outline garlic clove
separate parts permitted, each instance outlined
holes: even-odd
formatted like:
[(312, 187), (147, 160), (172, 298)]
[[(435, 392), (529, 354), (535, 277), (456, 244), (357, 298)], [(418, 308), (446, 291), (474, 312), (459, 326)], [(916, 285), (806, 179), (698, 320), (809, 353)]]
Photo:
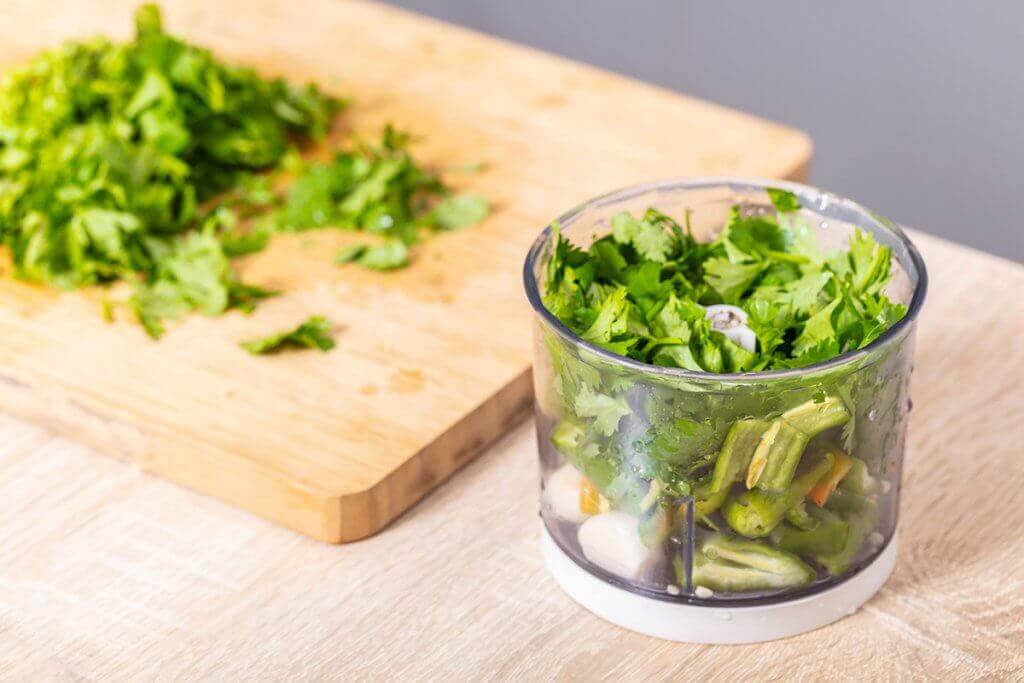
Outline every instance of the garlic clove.
[(576, 468), (569, 464), (565, 464), (549, 476), (545, 483), (544, 490), (544, 496), (548, 506), (556, 516), (566, 521), (579, 524), (589, 518), (589, 514), (581, 510), (581, 489), (583, 485), (583, 476)]
[(748, 314), (739, 307), (725, 304), (718, 304), (706, 307), (705, 317), (711, 321), (712, 329), (723, 333), (729, 340), (750, 352), (754, 352), (756, 348), (756, 334), (747, 326)]
[(578, 533), (578, 540), (585, 556), (591, 562), (614, 575), (633, 580), (638, 579), (653, 556), (652, 551), (643, 544), (638, 531), (638, 520), (630, 515), (620, 511), (611, 511), (591, 517), (580, 526)]

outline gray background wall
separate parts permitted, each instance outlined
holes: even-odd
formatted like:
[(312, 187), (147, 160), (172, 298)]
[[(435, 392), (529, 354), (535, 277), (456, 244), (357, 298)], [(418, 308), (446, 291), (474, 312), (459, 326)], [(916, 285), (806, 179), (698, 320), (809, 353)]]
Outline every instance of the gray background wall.
[(394, 4), (786, 123), (810, 133), (816, 144), (811, 182), (856, 199), (895, 220), (1024, 263), (1024, 221), (1019, 200), (1024, 168), (1024, 3), (1013, 0), (968, 2), (863, 0), (843, 3), (789, 0), (700, 2), (679, 0), (389, 0)]

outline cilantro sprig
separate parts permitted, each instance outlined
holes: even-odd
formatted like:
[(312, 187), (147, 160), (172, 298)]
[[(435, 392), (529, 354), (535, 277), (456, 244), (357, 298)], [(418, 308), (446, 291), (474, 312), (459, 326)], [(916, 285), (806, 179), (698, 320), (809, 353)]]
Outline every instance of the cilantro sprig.
[(331, 335), (333, 325), (325, 316), (312, 316), (294, 328), (272, 334), (265, 337), (242, 342), (239, 346), (255, 355), (275, 353), (287, 348), (330, 350), (336, 345)]
[[(623, 356), (651, 364), (718, 373), (736, 373), (807, 366), (868, 345), (906, 314), (906, 306), (889, 300), (883, 291), (890, 275), (891, 251), (866, 232), (854, 231), (848, 249), (823, 257), (812, 228), (799, 217), (799, 198), (781, 189), (769, 192), (776, 215), (747, 211), (735, 205), (717, 239), (703, 244), (675, 220), (651, 207), (642, 217), (622, 212), (611, 220), (611, 232), (582, 249), (569, 243), (555, 226), (544, 298), (545, 306), (583, 339)], [(742, 308), (758, 341), (752, 352), (715, 330), (706, 316), (706, 306), (724, 303)]]

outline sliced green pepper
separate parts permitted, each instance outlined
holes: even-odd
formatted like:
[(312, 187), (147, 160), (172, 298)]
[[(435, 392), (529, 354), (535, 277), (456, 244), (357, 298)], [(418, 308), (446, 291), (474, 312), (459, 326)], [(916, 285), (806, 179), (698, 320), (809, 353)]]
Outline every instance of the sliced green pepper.
[(827, 397), (823, 402), (809, 401), (786, 412), (765, 431), (754, 453), (747, 471), (746, 484), (748, 489), (756, 487), (768, 492), (783, 493), (789, 486), (809, 440), (823, 431), (843, 424), (851, 418), (843, 402), (837, 397)]
[(710, 484), (710, 493), (717, 493), (723, 489), (727, 491), (732, 484), (739, 479), (741, 473), (747, 470), (762, 435), (769, 427), (769, 421), (752, 419), (738, 421), (733, 424), (726, 437), (716, 462)]
[(702, 540), (694, 559), (692, 580), (694, 585), (721, 591), (739, 592), (789, 587), (804, 584), (814, 580), (815, 572), (794, 554), (754, 541), (733, 538), (720, 534), (713, 534)]
[(878, 521), (878, 507), (872, 499), (847, 492), (837, 491), (838, 496), (834, 494), (829, 499), (827, 508), (836, 512), (848, 523), (849, 529), (845, 543), (840, 549), (832, 553), (815, 554), (811, 557), (832, 574), (837, 575), (848, 571), (861, 548)]
[(817, 520), (809, 514), (806, 505), (806, 501), (802, 501), (788, 510), (785, 515), (785, 521), (797, 528), (803, 530), (807, 530), (815, 528), (818, 524)]
[(783, 413), (781, 419), (797, 429), (811, 436), (816, 435), (830, 428), (844, 425), (850, 418), (850, 413), (841, 399), (834, 396), (830, 396), (819, 402), (809, 401)]
[(561, 419), (552, 432), (551, 437), (551, 441), (562, 454), (573, 452), (581, 446), (585, 437), (585, 431), (581, 425), (569, 419)]
[(802, 555), (824, 555), (839, 552), (847, 542), (850, 525), (834, 513), (824, 510), (815, 510), (814, 514), (816, 525), (809, 529), (799, 529), (787, 523), (780, 524), (770, 534), (770, 540), (780, 548)]
[(865, 462), (859, 458), (851, 457), (852, 465), (850, 470), (840, 483), (841, 488), (860, 495), (871, 495), (877, 492), (879, 485), (878, 480), (872, 476)]
[(875, 510), (876, 506), (874, 499), (868, 496), (863, 496), (847, 490), (837, 489), (829, 499), (826, 505), (826, 509), (835, 512), (844, 517), (857, 517), (869, 514)]
[(793, 475), (810, 438), (807, 434), (779, 419), (772, 423), (762, 436), (754, 453), (747, 474), (746, 484), (748, 489), (756, 487), (769, 492), (784, 492), (792, 481)]
[(717, 491), (713, 491), (712, 486), (712, 481), (706, 478), (697, 485), (694, 491), (694, 505), (695, 511), (698, 517), (705, 517), (716, 511), (724, 501), (730, 491), (730, 487), (723, 487)]
[(833, 457), (826, 453), (821, 459), (794, 480), (787, 491), (781, 494), (770, 493), (756, 489), (732, 495), (726, 500), (722, 510), (723, 515), (731, 527), (740, 534), (749, 538), (756, 538), (768, 535), (782, 520), (787, 511), (799, 504), (815, 484), (832, 467)]

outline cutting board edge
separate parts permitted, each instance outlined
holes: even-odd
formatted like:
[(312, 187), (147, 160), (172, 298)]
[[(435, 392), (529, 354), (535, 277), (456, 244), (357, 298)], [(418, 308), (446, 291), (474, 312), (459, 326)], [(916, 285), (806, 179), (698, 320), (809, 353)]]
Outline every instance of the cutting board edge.
[(323, 542), (335, 544), (353, 542), (377, 534), (525, 418), (532, 407), (531, 367), (527, 365), (507, 384), (383, 478), (362, 490), (338, 492), (293, 478), (275, 468), (208, 444), (189, 444), (186, 439), (151, 433), (124, 421), (105, 416), (93, 408), (46, 387), (35, 384), (10, 372), (0, 373), (0, 411), (28, 421), (48, 431), (135, 466), (143, 470)]
[(354, 542), (375, 535), (411, 509), (429, 493), (483, 453), (486, 449), (531, 415), (533, 403), (532, 365), (527, 365), (510, 381), (485, 401), (442, 432), (438, 437), (379, 481), (364, 490), (330, 496), (330, 504), (337, 507), (337, 513), (329, 513), (329, 518), (338, 522), (321, 540), (333, 544)]

